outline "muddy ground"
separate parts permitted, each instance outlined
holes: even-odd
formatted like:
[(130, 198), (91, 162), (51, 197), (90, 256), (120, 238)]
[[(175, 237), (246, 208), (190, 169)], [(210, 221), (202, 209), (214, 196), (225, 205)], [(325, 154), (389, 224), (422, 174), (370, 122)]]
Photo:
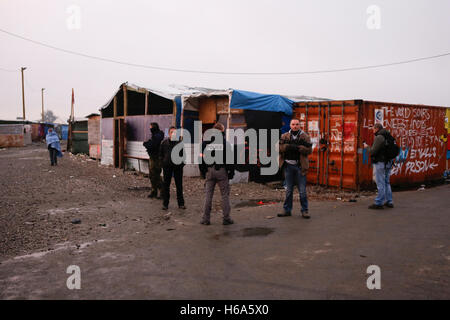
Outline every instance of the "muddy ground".
[[(184, 211), (176, 208), (175, 187), (173, 182), (170, 208), (169, 212), (161, 211), (161, 201), (146, 198), (150, 191), (150, 183), (147, 176), (133, 171), (125, 171), (102, 165), (98, 162), (84, 155), (73, 155), (68, 153), (59, 161), (58, 166), (50, 166), (47, 151), (42, 144), (36, 143), (32, 146), (18, 149), (3, 149), (0, 153), (0, 197), (2, 205), (0, 211), (0, 257), (5, 257), (23, 254), (38, 250), (53, 250), (55, 244), (67, 241), (80, 242), (95, 241), (107, 233), (120, 234), (137, 228), (145, 233), (156, 225), (168, 225), (179, 216), (194, 222), (200, 221), (204, 180), (196, 177), (184, 179), (184, 195), (188, 209)], [(285, 190), (278, 184), (241, 183), (232, 185), (230, 194), (234, 210), (239, 211), (243, 208), (278, 203), (284, 201)], [(374, 194), (371, 192), (357, 193), (325, 190), (314, 186), (308, 186), (310, 200), (346, 201)], [(212, 212), (221, 213), (220, 195), (217, 187)], [(132, 219), (126, 214), (130, 211), (142, 213), (136, 218)], [(127, 212), (120, 210), (126, 201)], [(81, 224), (72, 224), (75, 219), (81, 219)], [(298, 201), (298, 193), (293, 200)]]
[[(161, 200), (148, 199), (149, 179), (141, 175), (104, 166), (85, 157), (66, 154), (56, 167), (50, 167), (47, 151), (43, 145), (38, 144), (24, 148), (0, 150), (0, 299), (450, 299), (450, 217), (448, 213), (450, 185), (394, 193), (395, 208), (378, 211), (368, 210), (367, 206), (373, 202), (374, 193), (343, 193), (309, 187), (311, 220), (300, 219), (297, 191), (294, 206), (296, 214), (287, 218), (275, 217), (282, 209), (284, 190), (253, 183), (232, 185), (231, 191), (233, 226), (221, 225), (220, 195), (216, 192), (211, 226), (199, 225), (203, 200), (203, 179), (190, 177), (184, 180), (187, 211), (177, 209), (173, 184), (169, 211), (161, 211)], [(381, 290), (367, 289), (367, 267), (378, 265), (381, 271)], [(69, 289), (67, 267), (76, 265), (81, 269), (81, 289)], [(78, 225), (71, 222), (75, 219), (82, 220)]]

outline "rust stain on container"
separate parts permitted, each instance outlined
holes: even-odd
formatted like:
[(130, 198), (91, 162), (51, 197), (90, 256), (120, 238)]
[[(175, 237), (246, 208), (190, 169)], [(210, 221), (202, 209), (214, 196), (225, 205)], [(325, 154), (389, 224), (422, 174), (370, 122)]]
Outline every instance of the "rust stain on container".
[(441, 179), (446, 168), (446, 156), (447, 150), (445, 120), (446, 108), (420, 105), (413, 105), (355, 100), (340, 101), (304, 102), (294, 104), (294, 116), (300, 119), (303, 130), (307, 131), (311, 137), (313, 144), (313, 153), (310, 157), (310, 168), (307, 178), (310, 183), (356, 190), (373, 186), (372, 164), (370, 157), (363, 148), (363, 141), (372, 145), (374, 137), (372, 130), (374, 124), (379, 121), (396, 139), (401, 148), (401, 152), (396, 161), (396, 165), (392, 172), (391, 179), (391, 185), (406, 185)]
[(24, 142), (24, 135), (22, 134), (0, 134), (0, 147), (22, 147), (25, 145)]

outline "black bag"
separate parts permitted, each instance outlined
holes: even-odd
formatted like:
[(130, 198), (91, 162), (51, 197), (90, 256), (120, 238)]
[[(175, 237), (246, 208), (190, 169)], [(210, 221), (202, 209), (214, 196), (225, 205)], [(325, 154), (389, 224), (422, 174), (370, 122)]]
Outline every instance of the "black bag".
[(394, 159), (398, 156), (400, 152), (400, 148), (397, 144), (395, 138), (389, 133), (388, 133), (383, 134), (383, 135), (385, 139), (384, 154), (384, 160), (386, 163)]

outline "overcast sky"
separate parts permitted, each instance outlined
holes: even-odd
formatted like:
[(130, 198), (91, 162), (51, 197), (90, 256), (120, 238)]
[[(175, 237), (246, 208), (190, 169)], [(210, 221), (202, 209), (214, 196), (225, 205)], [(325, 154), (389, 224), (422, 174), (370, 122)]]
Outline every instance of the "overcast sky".
[[(417, 1), (405, 0), (304, 1), (284, 0), (229, 1), (198, 0), (130, 1), (0, 0), (0, 29), (53, 46), (94, 56), (145, 65), (194, 70), (234, 72), (285, 72), (335, 69), (388, 63), (441, 54), (450, 52), (450, 0)], [(222, 89), (233, 88), (268, 93), (317, 96), (334, 99), (362, 99), (393, 102), (450, 106), (450, 56), (430, 60), (375, 69), (333, 73), (290, 75), (220, 75), (171, 72), (132, 67), (94, 60), (57, 51), (22, 40), (0, 32), (0, 119), (14, 119), (22, 114), (20, 66), (25, 66), (27, 120), (40, 119), (41, 105), (41, 88), (45, 88), (45, 106), (66, 121), (70, 112), (71, 87), (75, 89), (75, 117), (81, 117), (97, 111), (111, 96), (121, 83), (128, 81), (146, 87), (164, 87), (171, 84), (208, 87)], [(73, 5), (80, 9), (80, 24), (77, 26), (76, 11), (67, 11)], [(372, 4), (380, 10), (379, 20), (375, 11), (366, 12)]]

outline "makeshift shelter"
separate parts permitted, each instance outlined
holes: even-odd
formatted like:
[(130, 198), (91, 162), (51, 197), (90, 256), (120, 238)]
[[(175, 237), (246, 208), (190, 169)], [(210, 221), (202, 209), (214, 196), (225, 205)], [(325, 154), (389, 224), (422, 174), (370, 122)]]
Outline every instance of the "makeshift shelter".
[(100, 109), (101, 113), (101, 163), (107, 165), (113, 165), (118, 168), (124, 168), (131, 167), (144, 172), (148, 172), (148, 155), (142, 143), (150, 138), (150, 123), (157, 122), (162, 130), (167, 134), (168, 128), (177, 124), (177, 116), (179, 120), (181, 108), (180, 99), (181, 94), (174, 89), (165, 91), (140, 87), (132, 84), (123, 83), (108, 102)]
[[(282, 133), (287, 131), (289, 127), (289, 123), (292, 116), (292, 106), (295, 101), (312, 101), (320, 99), (318, 98), (305, 96), (288, 98), (284, 96), (272, 94), (264, 94), (240, 90), (228, 89), (230, 90), (214, 91), (206, 93), (199, 93), (182, 96), (182, 127), (188, 131), (193, 138), (194, 136), (194, 121), (202, 121), (202, 133), (213, 126), (217, 122), (222, 123), (226, 129), (253, 129), (257, 130), (262, 129), (277, 129)], [(237, 170), (243, 172), (236, 175), (234, 181), (265, 181), (280, 178), (276, 176), (267, 177), (260, 174), (261, 165), (250, 165), (238, 165)], [(191, 171), (188, 166), (185, 174), (192, 175), (198, 175), (198, 169), (194, 165)], [(190, 151), (193, 155), (193, 146)], [(202, 136), (198, 132), (196, 136)], [(247, 159), (249, 155), (244, 155)], [(193, 141), (194, 144), (199, 141)], [(237, 144), (234, 149), (237, 150)], [(272, 152), (269, 148), (268, 152)], [(242, 155), (235, 155), (238, 157)]]

